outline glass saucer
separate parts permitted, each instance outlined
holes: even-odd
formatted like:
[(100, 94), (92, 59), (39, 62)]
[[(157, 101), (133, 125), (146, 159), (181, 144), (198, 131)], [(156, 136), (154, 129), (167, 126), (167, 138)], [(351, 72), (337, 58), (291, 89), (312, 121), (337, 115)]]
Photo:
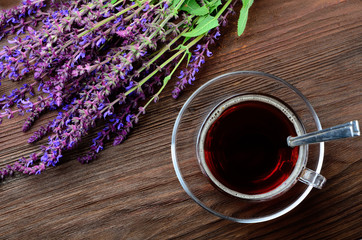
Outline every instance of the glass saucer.
[[(256, 71), (238, 71), (219, 76), (207, 82), (194, 92), (184, 104), (177, 118), (173, 129), (171, 147), (173, 165), (177, 176), (185, 192), (200, 206), (218, 217), (241, 223), (253, 223), (262, 222), (274, 219), (287, 213), (300, 204), (307, 196), (313, 188), (298, 181), (290, 190), (277, 198), (265, 201), (252, 201), (240, 199), (227, 194), (215, 188), (201, 170), (197, 156), (196, 144), (199, 131), (208, 114), (218, 105), (226, 99), (242, 94), (257, 94), (268, 95), (284, 102), (298, 115), (299, 119), (304, 126), (307, 133), (322, 129), (318, 116), (310, 103), (300, 91), (287, 82), (270, 74)], [(324, 155), (324, 143), (310, 145), (309, 148), (306, 167), (320, 174)]]

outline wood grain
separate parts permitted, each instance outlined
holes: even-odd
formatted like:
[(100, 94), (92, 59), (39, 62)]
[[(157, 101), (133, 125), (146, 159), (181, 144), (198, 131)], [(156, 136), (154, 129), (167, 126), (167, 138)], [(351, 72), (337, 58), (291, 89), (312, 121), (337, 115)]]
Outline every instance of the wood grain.
[[(215, 239), (357, 239), (362, 237), (362, 183), (361, 138), (326, 143), (326, 153), (322, 173), (328, 180), (325, 189), (315, 190), (293, 211), (275, 220), (257, 224), (239, 224), (217, 218), (205, 211), (190, 199), (181, 187), (173, 170), (170, 151), (171, 132), (178, 112), (188, 97), (201, 85), (219, 74), (237, 70), (258, 70), (272, 73), (292, 83), (306, 95), (318, 113), (324, 128), (356, 119), (362, 121), (361, 81), (362, 77), (362, 5), (360, 0), (290, 0), (257, 0), (252, 7), (247, 28), (243, 36), (237, 38), (236, 29), (237, 15), (231, 18), (228, 26), (223, 29), (221, 38), (213, 48), (214, 56), (209, 58), (198, 75), (194, 85), (189, 87), (177, 101), (170, 97), (172, 86), (166, 88), (158, 104), (153, 105), (134, 130), (126, 142), (116, 147), (107, 146), (97, 160), (87, 165), (80, 165), (75, 158), (87, 151), (87, 144), (81, 145), (77, 150), (67, 153), (61, 165), (36, 176), (19, 176), (0, 183), (0, 239)], [(25, 142), (31, 133), (21, 133), (21, 119), (6, 120), (0, 127), (0, 167), (37, 148)], [(0, 95), (19, 85), (5, 82), (0, 89)], [(52, 118), (52, 113), (42, 117), (33, 129)]]

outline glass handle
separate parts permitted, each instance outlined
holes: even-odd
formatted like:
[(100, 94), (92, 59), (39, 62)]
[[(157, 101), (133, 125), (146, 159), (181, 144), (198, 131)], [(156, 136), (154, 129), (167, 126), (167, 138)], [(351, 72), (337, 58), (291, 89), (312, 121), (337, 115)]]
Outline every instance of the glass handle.
[(307, 168), (305, 168), (299, 177), (299, 179), (298, 180), (308, 185), (310, 185), (314, 187), (314, 188), (321, 189), (325, 183), (326, 182), (326, 178), (323, 176), (319, 174), (314, 171)]

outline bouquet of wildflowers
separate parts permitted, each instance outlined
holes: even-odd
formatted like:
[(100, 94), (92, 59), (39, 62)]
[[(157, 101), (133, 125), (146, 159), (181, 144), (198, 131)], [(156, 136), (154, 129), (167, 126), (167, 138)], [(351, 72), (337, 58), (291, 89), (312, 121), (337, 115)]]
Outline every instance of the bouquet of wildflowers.
[[(103, 128), (93, 140), (88, 153), (78, 159), (82, 163), (87, 163), (95, 158), (98, 152), (102, 150), (106, 140), (113, 139), (113, 145), (117, 145), (124, 141), (133, 126), (145, 112), (149, 104), (157, 101), (159, 95), (174, 75), (179, 74), (171, 94), (175, 99), (185, 87), (195, 81), (195, 75), (207, 57), (212, 55), (208, 48), (220, 37), (219, 27), (226, 25), (228, 15), (233, 13), (233, 8), (237, 1), (229, 0), (61, 0), (24, 0), (22, 5), (0, 12), (0, 39), (7, 39), (9, 43), (0, 52), (0, 81), (21, 81), (25, 78), (32, 81), (25, 83), (22, 87), (0, 97), (0, 123), (5, 119), (27, 114), (27, 118), (22, 127), (27, 132), (44, 111), (59, 111), (54, 119), (35, 131), (28, 141), (32, 144), (47, 136), (48, 144), (40, 146), (39, 151), (23, 157), (11, 165), (3, 167), (0, 171), (0, 179), (17, 172), (25, 174), (38, 174), (50, 166), (55, 166), (60, 160), (64, 151), (74, 148), (90, 130), (98, 124), (103, 124)], [(239, 36), (244, 30), (249, 10), (253, 0), (243, 0), (238, 23)], [(179, 66), (187, 66), (180, 71)]]

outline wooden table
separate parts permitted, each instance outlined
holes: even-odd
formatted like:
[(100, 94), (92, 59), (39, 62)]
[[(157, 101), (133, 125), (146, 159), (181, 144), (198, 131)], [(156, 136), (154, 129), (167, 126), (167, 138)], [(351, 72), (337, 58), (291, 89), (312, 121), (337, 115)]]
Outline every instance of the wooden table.
[[(169, 238), (192, 239), (196, 238), (205, 239), (356, 239), (362, 237), (362, 183), (361, 138), (326, 143), (326, 151), (322, 174), (329, 180), (323, 190), (315, 190), (293, 211), (275, 220), (257, 224), (240, 224), (220, 219), (203, 210), (183, 191), (174, 172), (171, 159), (170, 146), (172, 128), (178, 112), (188, 97), (201, 85), (219, 74), (237, 70), (259, 70), (274, 74), (290, 82), (302, 91), (315, 108), (325, 128), (356, 119), (362, 121), (361, 81), (362, 74), (362, 5), (360, 0), (290, 0), (256, 0), (252, 7), (246, 32), (241, 38), (236, 35), (236, 15), (232, 18), (229, 25), (223, 29), (221, 38), (213, 48), (214, 55), (209, 58), (197, 76), (197, 81), (177, 100), (170, 98), (171, 86), (165, 90), (158, 104), (154, 104), (136, 127), (126, 142), (116, 147), (107, 146), (97, 160), (87, 165), (81, 165), (75, 158), (86, 151), (85, 145), (65, 156), (61, 165), (36, 176), (22, 176), (11, 178), (0, 184), (0, 239), (164, 239)], [(37, 148), (26, 143), (31, 133), (22, 133), (20, 128), (22, 119), (17, 118), (10, 121), (6, 120), (0, 127), (0, 167)], [(51, 118), (52, 114), (43, 116), (34, 129)], [(1, 95), (15, 85), (5, 85), (0, 88)]]

